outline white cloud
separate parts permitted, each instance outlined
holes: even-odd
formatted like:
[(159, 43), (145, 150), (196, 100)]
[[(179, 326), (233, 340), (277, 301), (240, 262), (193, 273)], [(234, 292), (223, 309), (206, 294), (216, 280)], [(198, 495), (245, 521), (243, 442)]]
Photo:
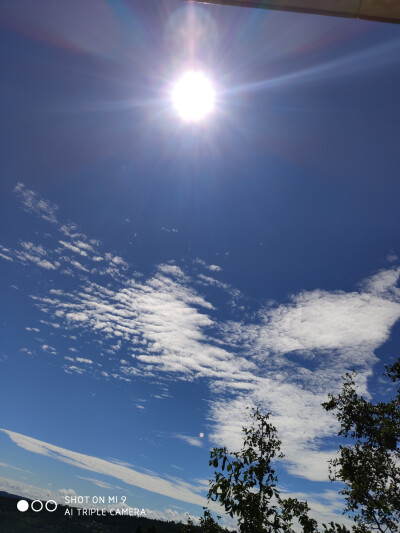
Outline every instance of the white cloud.
[(21, 242), (21, 250), (15, 250), (13, 253), (16, 258), (22, 262), (30, 261), (45, 269), (50, 270), (56, 270), (60, 265), (56, 261), (52, 263), (48, 259), (49, 253), (40, 245), (35, 245), (30, 242)]
[(158, 271), (166, 275), (171, 275), (169, 276), (174, 277), (183, 281), (188, 279), (181, 268), (175, 265), (169, 264), (162, 264), (158, 266)]
[(66, 314), (66, 318), (71, 321), (77, 321), (82, 322), (87, 320), (88, 318), (88, 317), (85, 313), (81, 312), (78, 312), (74, 313), (68, 313)]
[(54, 355), (56, 354), (56, 349), (52, 346), (45, 344), (43, 344), (41, 348), (44, 351), (50, 353)]
[[(129, 279), (127, 262), (114, 253), (99, 253), (99, 243), (86, 237), (72, 223), (60, 227), (61, 233), (69, 238), (61, 241), (64, 253), (92, 254), (94, 268), (90, 271), (75, 260), (58, 252), (57, 260), (86, 272), (85, 288), (78, 287), (69, 294), (53, 289), (51, 298), (36, 298), (35, 302), (44, 312), (51, 313), (63, 328), (90, 331), (102, 346), (105, 354), (115, 357), (114, 368), (99, 371), (104, 378), (124, 379), (170, 373), (184, 380), (206, 378), (211, 389), (217, 395), (211, 404), (213, 427), (211, 435), (215, 442), (230, 446), (238, 442), (245, 406), (258, 404), (270, 411), (284, 443), (287, 469), (293, 474), (311, 479), (326, 479), (326, 461), (330, 452), (321, 447), (321, 439), (334, 435), (337, 429), (333, 420), (320, 406), (328, 392), (336, 393), (341, 386), (340, 376), (354, 367), (359, 371), (358, 383), (362, 392), (368, 394), (367, 382), (377, 361), (374, 351), (389, 338), (390, 331), (400, 316), (400, 291), (396, 286), (400, 268), (388, 268), (363, 281), (357, 291), (301, 291), (285, 303), (266, 306), (254, 317), (239, 322), (221, 323), (218, 319), (218, 311), (210, 301), (193, 288), (194, 282), (189, 273), (173, 263), (159, 265), (154, 275), (146, 280)], [(2, 250), (5, 255), (25, 261), (30, 260), (47, 269), (60, 267), (48, 250), (32, 243), (22, 243), (20, 251)], [(215, 285), (234, 293), (234, 289), (209, 276), (198, 274), (197, 285)], [(108, 275), (119, 283), (99, 284), (90, 281), (90, 274)], [(45, 204), (36, 205), (37, 198), (34, 193), (23, 196), (35, 212), (42, 213)], [(198, 257), (193, 263), (213, 272), (222, 271), (218, 265), (209, 265)], [(120, 363), (122, 349), (133, 356), (129, 363)], [(84, 369), (71, 365), (65, 371), (83, 373)]]
[(12, 258), (8, 256), (3, 253), (0, 253), (0, 257), (5, 260), (11, 262), (14, 260)]
[(0, 244), (0, 251), (2, 251), (4, 253), (11, 253), (11, 250), (5, 247)]
[(12, 469), (18, 471), (25, 473), (33, 474), (32, 473), (32, 472), (15, 466), (7, 464), (7, 463), (0, 462), (0, 467)]
[[(360, 371), (359, 384), (363, 392), (367, 394), (367, 380), (377, 359), (373, 351), (388, 339), (391, 329), (400, 316), (399, 290), (395, 287), (400, 269), (383, 270), (362, 283), (359, 291), (304, 291), (292, 297), (288, 303), (267, 307), (261, 311), (254, 321), (223, 324), (211, 318), (215, 306), (192, 288), (192, 278), (178, 266), (172, 263), (160, 265), (153, 277), (141, 282), (130, 280), (124, 273), (122, 289), (113, 289), (88, 281), (84, 290), (53, 294), (53, 299), (42, 298), (39, 303), (44, 311), (51, 312), (72, 328), (84, 329), (96, 333), (100, 342), (114, 340), (114, 344), (105, 349), (106, 353), (115, 354), (128, 346), (133, 358), (131, 365), (125, 363), (112, 371), (101, 370), (101, 375), (107, 378), (130, 379), (134, 376), (153, 376), (161, 372), (173, 372), (183, 379), (207, 378), (211, 388), (217, 395), (229, 391), (233, 396), (229, 401), (216, 400), (211, 406), (214, 423), (213, 439), (224, 445), (241, 436), (238, 413), (247, 405), (260, 404), (273, 413), (273, 419), (285, 444), (286, 466), (291, 473), (315, 480), (326, 479), (328, 451), (319, 449), (319, 439), (335, 435), (336, 427), (331, 417), (322, 411), (320, 404), (326, 399), (327, 392), (337, 392), (340, 386), (340, 376), (353, 367)], [(116, 268), (127, 266), (113, 254), (105, 254), (106, 260)], [(212, 278), (199, 274), (198, 279), (207, 284), (214, 283)], [(64, 371), (82, 373), (84, 369), (71, 365)], [(204, 261), (198, 259), (194, 262), (210, 269)], [(307, 440), (304, 436), (304, 425), (308, 428)], [(122, 275), (120, 271), (113, 270), (115, 276)]]
[(210, 433), (210, 438), (217, 446), (225, 446), (231, 451), (239, 451), (243, 443), (243, 436), (242, 427), (249, 427), (249, 421), (247, 407), (253, 407), (257, 405), (265, 412), (272, 411), (271, 421), (277, 428), (279, 437), (282, 441), (282, 450), (285, 455), (284, 464), (291, 474), (315, 481), (329, 481), (328, 460), (335, 457), (336, 451), (318, 451), (315, 442), (335, 433), (337, 426), (333, 417), (324, 412), (320, 404), (325, 398), (316, 396), (311, 393), (293, 385), (289, 386), (271, 381), (265, 381), (264, 387), (252, 395), (239, 397), (233, 400), (224, 402), (218, 401), (213, 402), (210, 418), (214, 421), (214, 430)]
[(80, 363), (89, 364), (93, 364), (93, 361), (89, 359), (78, 357), (77, 356), (75, 360)]
[(76, 476), (80, 479), (91, 482), (92, 483), (101, 488), (111, 489), (112, 490), (114, 489), (119, 490), (123, 490), (122, 488), (118, 486), (112, 485), (103, 481), (95, 479), (96, 478), (91, 478), (80, 476)]
[[(213, 305), (188, 286), (188, 277), (176, 265), (160, 265), (156, 274), (146, 282), (140, 283), (134, 281), (126, 282), (123, 289), (114, 291), (93, 283), (88, 283), (85, 290), (59, 295), (51, 300), (42, 299), (42, 309), (59, 317), (65, 317), (71, 326), (94, 331), (101, 337), (115, 338), (119, 340), (115, 349), (110, 346), (111, 353), (115, 353), (122, 348), (122, 342), (127, 343), (136, 356), (136, 364), (143, 373), (156, 367), (158, 371), (178, 372), (186, 379), (192, 379), (196, 376), (214, 377), (227, 380), (235, 373), (235, 387), (241, 381), (247, 389), (247, 383), (254, 380), (254, 375), (249, 371), (257, 369), (254, 364), (220, 347), (206, 331), (215, 326), (214, 322), (204, 310), (213, 310)], [(136, 373), (133, 367), (123, 367), (123, 373)]]
[(216, 272), (222, 271), (222, 269), (220, 266), (212, 264), (210, 265), (208, 264), (203, 260), (199, 258), (197, 258), (193, 261), (195, 265), (196, 264), (200, 265), (207, 269), (211, 271)]
[[(351, 531), (351, 526), (354, 525), (354, 522), (341, 514), (345, 506), (345, 499), (337, 491), (329, 490), (325, 490), (319, 493), (313, 492), (295, 492), (282, 490), (282, 496), (286, 498), (296, 498), (303, 501), (307, 501), (311, 510), (309, 514), (312, 518), (316, 519), (319, 524), (323, 523), (327, 524), (332, 521), (347, 526)], [(294, 529), (300, 532), (303, 529), (298, 527)]]
[(387, 255), (386, 259), (389, 263), (393, 263), (398, 261), (399, 259), (397, 255), (392, 252)]
[(62, 500), (61, 504), (62, 503), (64, 503), (67, 496), (70, 497), (72, 497), (77, 496), (76, 492), (72, 489), (60, 489), (57, 493)]
[(174, 437), (182, 440), (192, 446), (201, 447), (203, 446), (203, 442), (200, 438), (196, 437), (188, 436), (187, 435), (175, 434)]
[(215, 279), (215, 278), (208, 276), (204, 276), (206, 275), (199, 273), (198, 277), (202, 284), (206, 285), (207, 286), (216, 286), (222, 289), (228, 290), (232, 287), (228, 284), (220, 281)]
[[(123, 271), (127, 269), (128, 265), (122, 257), (112, 253), (106, 253), (104, 260), (98, 249), (100, 241), (89, 238), (79, 231), (77, 226), (71, 223), (65, 224), (59, 224), (55, 215), (58, 207), (50, 202), (40, 198), (37, 193), (26, 188), (23, 184), (19, 183), (14, 190), (21, 200), (23, 208), (27, 211), (37, 214), (42, 218), (55, 224), (63, 237), (57, 241), (61, 246), (55, 249), (51, 248), (46, 249), (41, 245), (36, 245), (32, 243), (22, 243), (20, 249), (11, 250), (0, 245), (0, 258), (9, 261), (31, 262), (42, 268), (49, 270), (58, 270), (62, 275), (75, 276), (84, 273), (98, 274), (116, 279), (120, 279)], [(93, 260), (90, 269), (84, 264), (76, 260), (76, 253), (83, 259)], [(102, 262), (102, 268), (97, 264)]]
[(68, 242), (62, 241), (64, 240), (59, 240), (59, 243), (68, 249), (85, 257), (88, 255), (86, 251), (80, 249), (80, 247)]
[[(38, 499), (43, 501), (54, 500), (60, 505), (70, 505), (73, 507), (86, 507), (90, 504), (90, 508), (99, 508), (108, 510), (113, 509), (135, 509), (124, 503), (113, 504), (95, 503), (89, 499), (90, 503), (75, 503), (71, 504), (71, 498), (78, 496), (74, 489), (62, 489), (55, 491), (41, 488), (36, 486), (2, 477), (0, 477), (0, 490), (29, 499), (34, 500)], [(113, 486), (95, 479), (81, 477), (81, 479), (91, 482), (103, 489), (122, 490), (117, 486)], [(149, 517), (157, 514), (162, 521), (164, 516), (169, 516), (169, 509), (164, 512), (147, 510), (146, 508), (144, 516)]]
[(216, 443), (234, 450), (240, 449), (242, 436), (241, 429), (246, 423), (245, 407), (258, 405), (272, 413), (272, 420), (283, 442), (286, 466), (290, 473), (309, 479), (322, 481), (328, 479), (328, 461), (337, 451), (320, 448), (325, 438), (337, 434), (338, 426), (335, 418), (322, 409), (321, 403), (326, 400), (328, 392), (337, 393), (341, 386), (341, 375), (354, 367), (359, 371), (358, 384), (361, 393), (368, 395), (367, 382), (377, 361), (374, 350), (387, 340), (391, 329), (400, 316), (399, 294), (396, 286), (399, 270), (382, 271), (363, 283), (361, 291), (351, 293), (318, 291), (304, 292), (293, 297), (288, 304), (268, 308), (261, 313), (261, 321), (257, 325), (231, 324), (223, 331), (226, 336), (230, 335), (235, 346), (245, 346), (249, 354), (257, 360), (261, 374), (257, 386), (228, 400), (214, 400), (211, 405), (211, 419), (215, 425), (210, 437)]
[[(75, 243), (76, 246), (81, 249), (81, 253), (82, 253), (82, 249), (88, 251), (93, 252), (95, 251), (93, 247), (93, 245), (81, 240), (76, 240)], [(85, 238), (87, 238), (83, 235), (79, 236)], [(98, 241), (96, 241), (95, 242), (98, 246)]]
[(398, 302), (400, 299), (400, 290), (396, 286), (400, 273), (400, 268), (395, 268), (391, 269), (385, 269), (381, 270), (376, 274), (365, 280), (361, 285), (362, 289), (367, 293), (383, 297), (396, 297)]
[(305, 292), (294, 297), (289, 305), (281, 305), (264, 313), (262, 326), (257, 330), (258, 336), (257, 345), (264, 350), (268, 350), (278, 353), (285, 353), (300, 350), (324, 350), (341, 349), (356, 346), (379, 346), (388, 338), (390, 329), (400, 316), (400, 303), (369, 293), (353, 293), (317, 291)]
[(70, 260), (70, 264), (76, 268), (84, 272), (89, 272), (89, 270), (80, 263), (78, 261), (74, 260)]
[(170, 522), (174, 521), (176, 523), (182, 522), (183, 523), (187, 523), (188, 517), (191, 517), (195, 523), (199, 523), (198, 517), (195, 517), (185, 512), (180, 513), (178, 510), (167, 508), (163, 510), (145, 509), (146, 517), (153, 520), (160, 520)]
[[(131, 468), (95, 457), (75, 452), (17, 433), (8, 430), (0, 429), (9, 436), (14, 443), (20, 447), (28, 451), (52, 458), (82, 469), (113, 477), (129, 485), (132, 485), (148, 491), (166, 496), (177, 500), (202, 506), (206, 504), (206, 500), (191, 489), (189, 484), (177, 479), (173, 483), (161, 477), (154, 473), (150, 474), (146, 474), (136, 471)], [(44, 499), (48, 499), (47, 494)]]
[(73, 373), (80, 374), (84, 374), (85, 372), (85, 370), (81, 368), (74, 365), (69, 365), (71, 366), (66, 366), (64, 367), (64, 371), (69, 374)]
[(57, 223), (57, 219), (55, 214), (58, 209), (58, 206), (50, 202), (39, 197), (39, 195), (33, 191), (29, 189), (27, 189), (23, 183), (17, 183), (14, 189), (14, 191), (20, 199), (22, 203), (25, 210), (29, 212), (33, 212), (48, 222)]
[(124, 259), (118, 256), (114, 256), (110, 253), (106, 253), (105, 256), (106, 258), (111, 264), (116, 265), (122, 267), (128, 267), (128, 265)]
[(48, 489), (45, 489), (19, 481), (14, 480), (4, 477), (0, 477), (0, 490), (1, 490), (10, 494), (16, 495), (34, 500), (37, 499), (44, 501), (52, 499), (56, 501), (59, 504), (65, 504), (65, 495), (77, 495), (72, 489), (61, 489), (58, 491), (52, 491)]

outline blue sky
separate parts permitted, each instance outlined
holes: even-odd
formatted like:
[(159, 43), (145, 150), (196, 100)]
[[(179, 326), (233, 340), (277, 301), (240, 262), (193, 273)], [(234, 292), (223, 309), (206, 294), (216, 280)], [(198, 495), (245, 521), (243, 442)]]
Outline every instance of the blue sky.
[[(239, 447), (246, 406), (258, 405), (272, 413), (286, 456), (279, 469), (284, 491), (308, 499), (316, 518), (330, 519), (343, 508), (335, 486), (328, 481), (327, 462), (337, 448), (335, 420), (319, 407), (329, 393), (338, 392), (344, 372), (358, 369), (360, 390), (373, 399), (390, 396), (389, 384), (381, 379), (384, 364), (396, 360), (400, 347), (399, 245), (398, 127), (400, 111), (400, 38), (397, 25), (208, 5), (189, 6), (181, 1), (82, 1), (73, 6), (53, 0), (15, 1), (0, 4), (2, 89), (1, 108), (2, 179), (0, 183), (1, 382), (0, 489), (26, 496), (63, 499), (65, 495), (126, 495), (129, 506), (145, 508), (148, 516), (180, 520), (186, 512), (199, 516), (212, 472), (207, 465), (210, 447), (217, 446)], [(181, 122), (171, 103), (171, 87), (183, 71), (195, 68), (208, 73), (217, 90), (215, 111), (199, 124)]]

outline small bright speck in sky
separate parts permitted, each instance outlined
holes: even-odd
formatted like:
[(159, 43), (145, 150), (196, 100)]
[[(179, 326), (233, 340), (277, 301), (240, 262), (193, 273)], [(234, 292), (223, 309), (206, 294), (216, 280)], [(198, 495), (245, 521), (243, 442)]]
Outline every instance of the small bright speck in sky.
[(188, 71), (181, 76), (175, 84), (172, 93), (173, 104), (179, 115), (184, 121), (191, 122), (197, 122), (203, 119), (214, 109), (215, 95), (215, 91), (211, 82), (204, 73), (197, 71)]

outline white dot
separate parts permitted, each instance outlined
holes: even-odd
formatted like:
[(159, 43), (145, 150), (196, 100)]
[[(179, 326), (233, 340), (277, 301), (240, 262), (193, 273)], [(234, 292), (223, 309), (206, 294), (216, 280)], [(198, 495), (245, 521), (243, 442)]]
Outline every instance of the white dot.
[(204, 433), (201, 432), (199, 435), (200, 438), (203, 438), (204, 437)]
[(29, 506), (28, 502), (25, 500), (19, 500), (17, 504), (17, 508), (20, 512), (24, 512), (28, 510)]

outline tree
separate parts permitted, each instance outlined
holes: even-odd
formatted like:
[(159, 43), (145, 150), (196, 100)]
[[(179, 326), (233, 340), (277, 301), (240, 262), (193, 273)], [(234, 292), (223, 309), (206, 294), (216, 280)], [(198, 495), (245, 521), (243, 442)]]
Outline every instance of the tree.
[[(228, 530), (219, 525), (213, 518), (210, 512), (207, 508), (204, 508), (204, 516), (200, 518), (200, 526), (204, 533), (228, 533)], [(219, 519), (222, 517), (218, 516), (217, 518)]]
[(182, 533), (199, 533), (199, 528), (194, 523), (190, 516), (186, 513), (188, 516), (187, 520), (187, 524), (181, 523), (179, 525), (179, 532)]
[(187, 523), (188, 524), (180, 523), (179, 526), (179, 532), (182, 533), (198, 533), (199, 530), (197, 526), (195, 526), (193, 521), (190, 516), (188, 516)]
[(252, 410), (251, 415), (252, 422), (249, 428), (242, 428), (244, 435), (243, 447), (240, 452), (228, 452), (226, 448), (215, 448), (211, 451), (209, 464), (216, 469), (214, 473), (215, 479), (210, 481), (210, 489), (208, 495), (208, 499), (222, 504), (229, 515), (237, 518), (241, 533), (293, 533), (292, 524), (297, 520), (304, 533), (312, 533), (317, 531), (317, 524), (315, 520), (308, 517), (309, 508), (307, 503), (293, 498), (282, 499), (276, 486), (277, 478), (272, 463), (273, 459), (284, 457), (280, 452), (281, 441), (277, 437), (277, 430), (269, 421), (269, 414), (263, 414), (257, 408)]
[[(345, 510), (354, 520), (352, 533), (395, 533), (400, 531), (400, 358), (395, 364), (386, 368), (385, 376), (399, 384), (395, 398), (391, 402), (373, 404), (358, 396), (354, 379), (356, 372), (345, 374), (342, 391), (337, 397), (330, 395), (328, 401), (322, 404), (325, 411), (333, 411), (341, 426), (339, 436), (352, 440), (351, 446), (339, 446), (339, 457), (330, 461), (330, 479), (344, 482), (346, 487), (339, 492), (346, 496), (347, 504)], [(308, 516), (309, 508), (308, 504), (292, 498), (283, 499), (276, 485), (278, 480), (271, 462), (284, 456), (280, 452), (281, 441), (277, 437), (276, 429), (269, 421), (269, 414), (262, 414), (257, 407), (251, 414), (252, 423), (249, 428), (242, 428), (245, 436), (241, 452), (228, 452), (226, 448), (215, 448), (211, 451), (209, 465), (215, 468), (214, 479), (210, 481), (208, 499), (220, 503), (231, 517), (237, 517), (240, 533), (295, 533), (293, 528), (295, 521), (304, 533), (318, 533), (318, 523)], [(201, 533), (213, 533), (223, 531), (206, 508), (201, 524)], [(322, 523), (323, 533), (351, 533), (346, 526), (332, 522), (328, 525)], [(186, 531), (190, 533), (200, 530), (191, 523)]]
[(357, 525), (353, 530), (360, 533), (372, 531), (378, 531), (382, 533), (395, 533), (400, 531), (400, 359), (391, 366), (386, 366), (385, 376), (398, 383), (397, 394), (393, 400), (387, 403), (381, 402), (374, 404), (367, 401), (357, 394), (355, 379), (356, 372), (348, 373), (343, 377), (344, 382), (341, 393), (337, 396), (329, 395), (329, 400), (322, 404), (326, 411), (333, 411), (341, 426), (339, 435), (351, 440), (352, 444), (339, 447), (339, 457), (330, 461), (330, 479), (343, 481), (347, 487), (340, 491), (346, 497), (347, 505), (345, 511), (351, 513)]
[[(190, 516), (188, 515), (187, 524), (181, 524), (179, 529), (180, 533), (229, 533), (227, 529), (218, 524), (213, 518), (210, 512), (207, 508), (203, 508), (204, 510), (204, 516), (200, 518), (200, 525), (196, 526)], [(220, 519), (219, 515), (217, 518)]]

